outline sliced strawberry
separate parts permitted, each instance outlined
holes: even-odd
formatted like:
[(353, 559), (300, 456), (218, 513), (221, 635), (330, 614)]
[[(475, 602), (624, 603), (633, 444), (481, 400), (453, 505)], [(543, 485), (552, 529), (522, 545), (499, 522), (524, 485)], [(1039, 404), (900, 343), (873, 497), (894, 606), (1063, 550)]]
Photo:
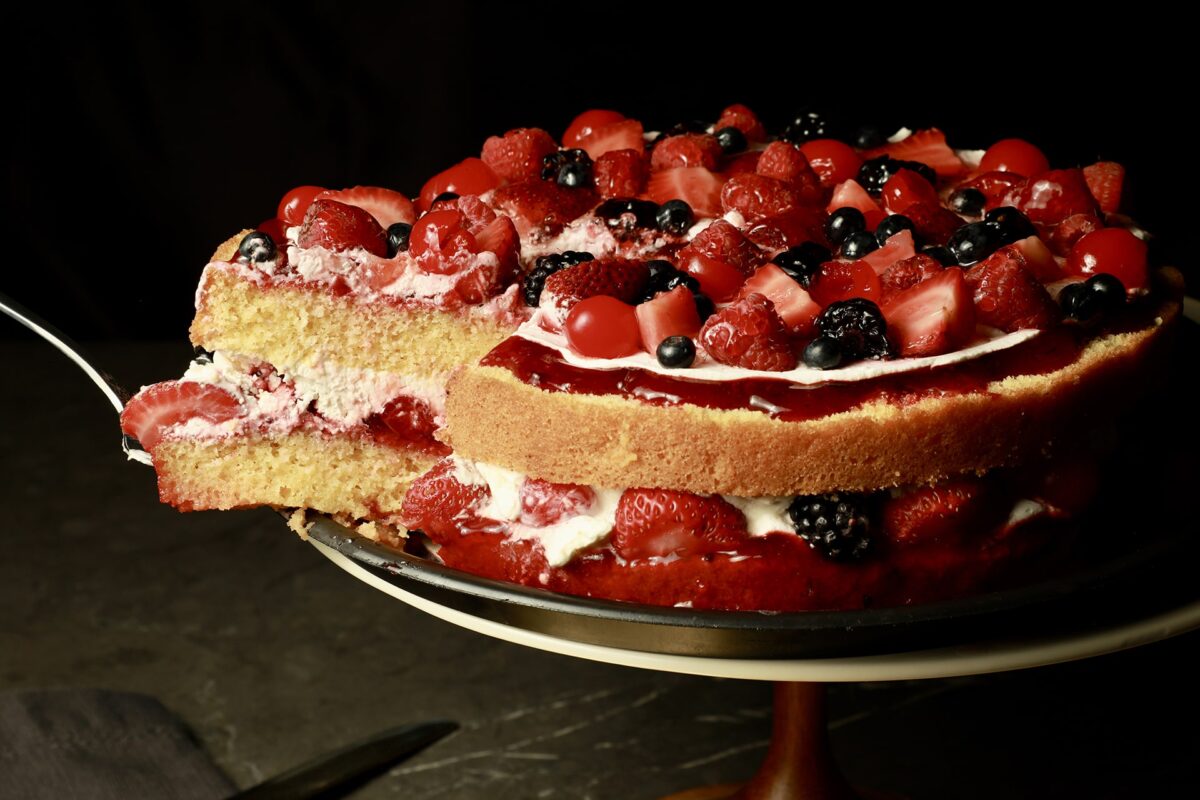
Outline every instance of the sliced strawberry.
[(912, 232), (903, 228), (901, 231), (889, 237), (883, 246), (863, 257), (861, 261), (871, 266), (880, 275), (893, 264), (899, 261), (910, 258), (916, 254)]
[(665, 137), (657, 142), (651, 155), (651, 170), (661, 170), (686, 167), (702, 167), (715, 171), (719, 165), (723, 152), (715, 136), (707, 134), (693, 133), (686, 133), (678, 135)]
[(887, 330), (900, 355), (906, 357), (932, 356), (958, 349), (970, 341), (974, 334), (975, 324), (972, 293), (965, 282), (961, 268), (951, 267), (896, 295), (884, 304), (881, 309), (887, 322)]
[(759, 268), (745, 283), (739, 292), (737, 299), (743, 299), (752, 293), (761, 294), (771, 301), (775, 311), (793, 333), (806, 336), (812, 332), (815, 321), (821, 310), (821, 306), (811, 297), (807, 290), (775, 264), (768, 264)]
[(1019, 249), (1024, 259), (1026, 268), (1043, 284), (1053, 282), (1062, 279), (1065, 273), (1059, 265), (1053, 254), (1043, 241), (1038, 236), (1031, 236), (1013, 243), (1015, 247)]
[(381, 258), (387, 255), (387, 234), (371, 213), (361, 208), (328, 199), (315, 199), (309, 207), (297, 239), (297, 244), (303, 248), (320, 246), (333, 251), (344, 251), (360, 248)]
[(1050, 226), (1058, 223), (1070, 216), (1077, 214), (1097, 214), (1097, 205), (1089, 189), (1081, 169), (1052, 170), (1032, 178), (1025, 183), (1014, 187), (1005, 196), (1003, 204), (1015, 207), (1036, 224)]
[(886, 501), (881, 512), (883, 532), (894, 543), (907, 546), (945, 541), (986, 527), (983, 523), (995, 510), (986, 484), (979, 479), (950, 479), (939, 484), (909, 491)]
[(407, 445), (415, 445), (438, 454), (448, 454), (450, 449), (433, 437), (438, 427), (436, 416), (428, 402), (410, 395), (399, 395), (384, 406), (378, 417), (388, 435)]
[(468, 158), (432, 177), (422, 186), (417, 203), (418, 208), (423, 211), (429, 210), (437, 196), (448, 192), (460, 195), (481, 195), (499, 185), (500, 179), (483, 160), (476, 158)]
[(830, 213), (845, 207), (852, 207), (862, 212), (866, 220), (868, 230), (873, 230), (886, 215), (883, 210), (857, 181), (851, 179), (838, 184), (835, 188), (826, 210)]
[(474, 233), (479, 252), (491, 252), (497, 255), (502, 268), (515, 268), (519, 249), (519, 238), (512, 220), (505, 216), (498, 216), (475, 234)]
[(748, 536), (744, 514), (719, 496), (702, 496), (686, 492), (661, 489), (628, 489), (622, 495), (617, 505), (611, 543), (616, 554), (627, 561), (670, 556), (685, 557), (732, 549)]
[(819, 190), (811, 186), (800, 188), (775, 179), (756, 174), (741, 174), (730, 178), (725, 184), (721, 192), (721, 204), (724, 211), (736, 210), (751, 222), (784, 214), (796, 208), (820, 201)]
[(1003, 204), (1003, 197), (1015, 187), (1023, 185), (1027, 179), (1019, 174), (1011, 172), (999, 171), (992, 171), (980, 174), (960, 184), (958, 188), (973, 188), (984, 194), (989, 209)]
[(610, 296), (631, 304), (644, 292), (649, 280), (649, 270), (644, 262), (621, 259), (595, 259), (562, 269), (546, 278), (542, 295), (544, 303), (548, 297), (559, 309), (568, 309), (581, 299), (601, 295)]
[(937, 191), (925, 178), (915, 171), (907, 169), (900, 169), (887, 180), (881, 194), (881, 200), (888, 211), (893, 214), (905, 214), (910, 206), (917, 204), (939, 205), (939, 197)]
[(941, 273), (945, 267), (932, 257), (925, 255), (917, 255), (910, 258), (896, 262), (880, 275), (882, 291), (880, 299), (881, 306), (887, 303), (889, 299), (897, 294)]
[(483, 145), (481, 158), (501, 180), (508, 182), (540, 178), (543, 157), (558, 151), (558, 145), (546, 131), (536, 128), (518, 128), (507, 132), (501, 137), (493, 136), (488, 138)]
[(857, 174), (862, 163), (862, 158), (854, 149), (845, 143), (834, 139), (813, 139), (802, 144), (800, 148), (814, 172), (819, 176), (822, 186), (828, 189), (854, 178)]
[(718, 311), (705, 322), (700, 334), (700, 340), (708, 354), (718, 362), (754, 370), (775, 371), (790, 370), (796, 366), (796, 357), (791, 348), (786, 326), (775, 311), (770, 300), (760, 294), (753, 293)]
[(242, 413), (241, 403), (231, 393), (215, 385), (186, 381), (169, 381), (145, 387), (127, 403), (120, 416), (121, 431), (138, 440), (144, 449), (152, 452), (161, 440), (166, 429), (195, 418), (215, 424), (239, 417)]
[(535, 478), (528, 478), (522, 485), (520, 491), (520, 511), (519, 522), (524, 525), (540, 528), (557, 523), (561, 520), (589, 512), (595, 504), (596, 495), (593, 489), (587, 486), (574, 484), (553, 483)]
[(765, 261), (764, 254), (740, 231), (725, 219), (718, 219), (694, 237), (692, 241), (680, 251), (679, 256), (681, 261), (694, 254), (701, 254), (738, 268), (746, 276), (757, 266)]
[(880, 277), (871, 265), (860, 261), (832, 261), (824, 263), (810, 284), (809, 291), (815, 301), (825, 308), (835, 302), (859, 297), (878, 302), (882, 293)]
[(473, 262), (479, 248), (476, 238), (469, 232), (467, 219), (461, 211), (446, 209), (432, 211), (421, 217), (411, 230), (409, 241), (409, 253), (415, 260), (418, 267), (427, 273), (442, 274), (454, 274), (467, 269)]
[(410, 486), (401, 507), (401, 517), (404, 525), (410, 529), (423, 531), (436, 541), (443, 538), (453, 539), (480, 526), (481, 519), (475, 515), (491, 495), (487, 486), (474, 483), (463, 484), (459, 479), (456, 464), (450, 457), (439, 462)]
[(1064, 257), (1069, 255), (1078, 241), (1087, 235), (1104, 228), (1103, 221), (1094, 213), (1088, 212), (1070, 215), (1054, 225), (1043, 228), (1042, 233), (1045, 243), (1053, 253)]
[(826, 213), (820, 207), (802, 206), (780, 215), (765, 218), (750, 226), (745, 233), (746, 237), (768, 253), (774, 254), (807, 241), (812, 241), (825, 244), (824, 223), (827, 217)]
[(907, 207), (904, 213), (913, 223), (918, 235), (927, 245), (945, 245), (956, 230), (965, 224), (964, 220), (952, 211), (937, 203), (918, 203)]
[(697, 218), (710, 218), (722, 215), (721, 199), (722, 181), (720, 177), (703, 167), (689, 167), (653, 172), (647, 181), (646, 196), (660, 205), (672, 199), (680, 199), (689, 204)]
[(810, 167), (806, 158), (794, 145), (783, 141), (771, 142), (762, 152), (757, 162), (755, 171), (760, 175), (778, 180), (799, 189), (805, 190), (814, 195), (820, 190), (820, 180)]
[(635, 310), (643, 348), (653, 355), (663, 340), (672, 336), (685, 336), (694, 340), (702, 324), (691, 291), (684, 286), (678, 286), (638, 305)]
[(632, 149), (640, 153), (644, 151), (643, 125), (637, 120), (624, 119), (595, 129), (577, 143), (577, 147), (584, 149), (594, 162), (605, 153), (616, 150)]
[(629, 149), (608, 151), (595, 161), (593, 169), (594, 182), (597, 191), (602, 198), (634, 198), (642, 192), (646, 179), (646, 169), (644, 160), (640, 151)]
[(1125, 172), (1123, 166), (1115, 162), (1098, 162), (1083, 169), (1085, 180), (1090, 191), (1104, 213), (1115, 213), (1119, 210)]
[(564, 148), (573, 148), (578, 147), (580, 142), (589, 136), (596, 130), (607, 125), (623, 121), (626, 117), (617, 111), (594, 109), (583, 112), (572, 121), (565, 132), (562, 140)]
[(1022, 329), (1047, 329), (1062, 317), (1059, 308), (1044, 287), (1028, 269), (1020, 250), (1012, 244), (1001, 248), (986, 259), (970, 268), (964, 277), (973, 294), (977, 321), (1010, 332)]
[(967, 170), (962, 161), (946, 142), (944, 133), (938, 129), (932, 128), (917, 131), (899, 142), (892, 142), (864, 153), (864, 157), (869, 159), (884, 155), (900, 160), (915, 161), (930, 166), (941, 178), (951, 178), (959, 175)]
[(358, 207), (368, 211), (384, 229), (397, 222), (412, 224), (416, 218), (416, 213), (412, 202), (401, 193), (385, 188), (365, 186), (358, 186), (349, 189), (335, 190), (327, 190), (317, 195), (315, 199), (327, 199)]
[(732, 127), (740, 130), (749, 142), (758, 142), (766, 139), (766, 130), (755, 114), (745, 106), (738, 103), (725, 108), (712, 129), (716, 131), (726, 127)]
[(494, 208), (512, 218), (519, 234), (523, 237), (536, 230), (542, 230), (550, 234), (558, 233), (565, 225), (590, 210), (596, 203), (596, 195), (589, 190), (566, 188), (552, 182), (538, 179), (507, 184), (496, 189), (492, 194), (491, 203)]

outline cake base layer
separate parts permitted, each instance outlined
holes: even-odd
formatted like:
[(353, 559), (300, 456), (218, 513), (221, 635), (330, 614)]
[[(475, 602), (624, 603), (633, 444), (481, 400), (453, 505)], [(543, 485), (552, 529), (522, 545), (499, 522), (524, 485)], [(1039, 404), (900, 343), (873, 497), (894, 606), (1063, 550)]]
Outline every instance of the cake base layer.
[(153, 453), (161, 500), (184, 511), (240, 508), (264, 505), (293, 508), (306, 508), (356, 519), (388, 521), (398, 517), (405, 493), (413, 480), (434, 465), (439, 457), (419, 451), (385, 446), (358, 438), (329, 436), (297, 431), (286, 435), (260, 438), (234, 437), (213, 440), (191, 439), (167, 439), (157, 444)]

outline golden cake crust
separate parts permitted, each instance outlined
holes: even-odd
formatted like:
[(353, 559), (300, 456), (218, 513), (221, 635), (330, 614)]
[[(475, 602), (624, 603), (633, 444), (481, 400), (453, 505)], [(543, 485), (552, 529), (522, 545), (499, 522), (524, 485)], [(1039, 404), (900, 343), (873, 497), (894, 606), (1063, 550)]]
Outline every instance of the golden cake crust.
[(527, 384), (504, 368), (473, 366), (457, 372), (450, 381), (447, 408), (449, 442), (460, 456), (498, 465), (551, 481), (614, 487), (657, 487), (745, 496), (810, 494), (928, 483), (953, 475), (1024, 463), (1045, 456), (1116, 416), (1147, 374), (1162, 366), (1171, 329), (1178, 315), (1181, 279), (1175, 270), (1163, 270), (1173, 298), (1164, 304), (1153, 324), (1141, 330), (1104, 336), (1091, 341), (1071, 364), (1048, 374), (1012, 377), (989, 384), (987, 392), (925, 399), (904, 407), (881, 401), (814, 420), (787, 422), (750, 410), (723, 411), (688, 405), (661, 408), (614, 396), (549, 392)]

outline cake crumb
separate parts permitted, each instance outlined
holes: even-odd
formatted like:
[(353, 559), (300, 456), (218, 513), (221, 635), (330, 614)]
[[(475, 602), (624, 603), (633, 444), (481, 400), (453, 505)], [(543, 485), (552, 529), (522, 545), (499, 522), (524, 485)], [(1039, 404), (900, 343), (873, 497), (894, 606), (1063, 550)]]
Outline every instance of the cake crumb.
[(308, 532), (311, 524), (307, 519), (307, 509), (301, 508), (297, 508), (289, 515), (287, 523), (289, 528), (299, 536), (304, 541), (308, 541)]

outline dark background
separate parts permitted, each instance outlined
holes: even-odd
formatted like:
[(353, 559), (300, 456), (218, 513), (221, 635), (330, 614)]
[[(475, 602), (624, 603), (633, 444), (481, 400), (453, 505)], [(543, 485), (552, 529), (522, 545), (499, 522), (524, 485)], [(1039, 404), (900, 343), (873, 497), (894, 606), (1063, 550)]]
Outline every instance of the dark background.
[[(1013, 4), (972, 4), (951, 16), (921, 18), (908, 4), (876, 9), (849, 5), (731, 5), (724, 11), (677, 3), (647, 7), (471, 4), (448, 0), (429, 4), (339, 7), (331, 3), (163, 5), (143, 8), (121, 3), (76, 13), (44, 4), (9, 22), (4, 51), (9, 149), (4, 214), (10, 247), (0, 288), (80, 339), (183, 339), (199, 273), (214, 247), (234, 232), (271, 216), (282, 193), (302, 182), (335, 187), (374, 183), (414, 194), (427, 176), (479, 150), (484, 137), (518, 126), (540, 126), (559, 136), (574, 114), (589, 107), (613, 107), (655, 129), (689, 118), (713, 119), (726, 104), (743, 101), (776, 127), (806, 104), (886, 126), (939, 124), (958, 147), (984, 147), (999, 137), (1018, 135), (1040, 144), (1057, 167), (1114, 159), (1128, 167), (1126, 208), (1158, 236), (1158, 259), (1186, 265), (1194, 176), (1189, 82), (1196, 76), (1184, 27), (1149, 13), (1108, 18), (1083, 7), (1061, 24)], [(0, 336), (20, 336), (17, 326), (3, 321)]]

